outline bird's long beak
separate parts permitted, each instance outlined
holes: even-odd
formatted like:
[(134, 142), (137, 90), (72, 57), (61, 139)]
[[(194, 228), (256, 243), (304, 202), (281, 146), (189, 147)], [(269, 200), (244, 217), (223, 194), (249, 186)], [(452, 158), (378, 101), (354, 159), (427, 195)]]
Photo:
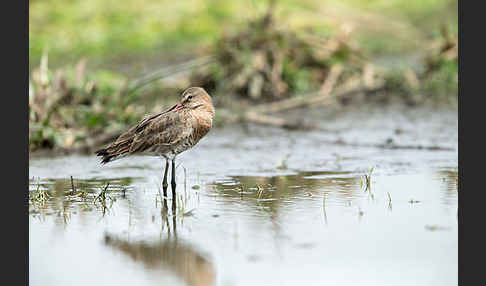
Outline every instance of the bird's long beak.
[(183, 105), (179, 103), (180, 104), (177, 104), (175, 109), (177, 110), (181, 110), (183, 107)]

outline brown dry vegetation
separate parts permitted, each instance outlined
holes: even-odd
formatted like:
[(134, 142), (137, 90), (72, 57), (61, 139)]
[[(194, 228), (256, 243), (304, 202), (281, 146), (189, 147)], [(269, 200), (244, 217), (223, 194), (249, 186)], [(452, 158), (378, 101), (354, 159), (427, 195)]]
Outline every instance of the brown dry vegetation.
[[(32, 70), (29, 88), (29, 142), (31, 151), (43, 149), (79, 150), (90, 151), (115, 137), (130, 125), (141, 119), (145, 113), (154, 112), (164, 107), (154, 103), (151, 94), (176, 96), (188, 86), (203, 86), (211, 93), (218, 110), (215, 124), (247, 121), (289, 128), (305, 128), (310, 127), (294, 122), (289, 122), (273, 115), (281, 111), (299, 107), (316, 106), (357, 98), (356, 94), (368, 95), (367, 99), (388, 99), (400, 94), (407, 102), (445, 101), (457, 102), (458, 56), (457, 36), (444, 27), (440, 38), (433, 45), (424, 61), (425, 71), (403, 70), (383, 70), (367, 60), (358, 46), (351, 44), (352, 31), (344, 29), (324, 37), (305, 31), (296, 31), (281, 25), (281, 20), (275, 19), (271, 5), (266, 13), (235, 33), (225, 34), (214, 43), (211, 55), (198, 64), (190, 65), (185, 64), (135, 80), (129, 80), (121, 75), (105, 71), (87, 73), (85, 61), (80, 61), (76, 66), (51, 71), (48, 67), (47, 54), (43, 57), (39, 67)], [(155, 85), (153, 83), (177, 70), (185, 69), (186, 73), (181, 80)], [(175, 98), (164, 97), (162, 105), (169, 106)], [(147, 88), (152, 85), (160, 89)]]
[(349, 35), (343, 31), (336, 36), (325, 38), (306, 33), (299, 34), (291, 30), (281, 29), (275, 20), (270, 8), (265, 16), (250, 22), (247, 27), (235, 34), (225, 35), (214, 46), (215, 62), (209, 67), (193, 73), (190, 79), (191, 85), (197, 85), (218, 93), (236, 95), (258, 101), (269, 101), (289, 97), (296, 93), (310, 92), (319, 88), (329, 75), (332, 66), (345, 62), (347, 76), (361, 72), (363, 68), (362, 61), (359, 60), (359, 53), (350, 46), (347, 39)]

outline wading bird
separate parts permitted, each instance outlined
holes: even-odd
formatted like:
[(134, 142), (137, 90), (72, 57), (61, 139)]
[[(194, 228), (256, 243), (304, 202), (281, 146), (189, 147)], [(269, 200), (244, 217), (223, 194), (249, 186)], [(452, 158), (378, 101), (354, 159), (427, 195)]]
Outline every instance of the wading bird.
[(119, 136), (116, 140), (107, 147), (96, 151), (97, 156), (101, 156), (101, 163), (105, 164), (124, 157), (135, 154), (156, 156), (165, 158), (166, 162), (163, 180), (163, 185), (164, 197), (166, 197), (167, 181), (167, 176), (170, 159), (172, 162), (171, 182), (173, 198), (175, 198), (175, 190), (176, 186), (175, 177), (175, 160), (177, 155), (193, 147), (202, 138), (207, 134), (212, 126), (212, 122), (214, 114), (214, 107), (210, 96), (203, 88), (197, 87), (190, 87), (184, 91), (180, 102), (169, 109), (160, 113), (150, 116), (145, 116), (140, 123)]

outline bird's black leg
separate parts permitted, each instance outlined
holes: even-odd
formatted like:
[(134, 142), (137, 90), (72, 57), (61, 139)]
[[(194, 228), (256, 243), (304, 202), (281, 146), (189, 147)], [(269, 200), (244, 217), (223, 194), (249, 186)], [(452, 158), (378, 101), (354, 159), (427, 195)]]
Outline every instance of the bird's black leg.
[(177, 226), (176, 215), (176, 211), (175, 200), (173, 200), (172, 207), (172, 216), (173, 220), (172, 224), (173, 228), (174, 237), (177, 238)]
[(176, 188), (175, 171), (175, 159), (173, 159), (172, 162), (172, 171), (171, 178), (172, 196), (172, 197), (175, 202), (176, 196)]
[(167, 179), (167, 175), (169, 167), (169, 162), (166, 158), (166, 162), (164, 174), (162, 186), (163, 188), (163, 193), (164, 197), (163, 199), (165, 200), (167, 196), (167, 190), (168, 186)]

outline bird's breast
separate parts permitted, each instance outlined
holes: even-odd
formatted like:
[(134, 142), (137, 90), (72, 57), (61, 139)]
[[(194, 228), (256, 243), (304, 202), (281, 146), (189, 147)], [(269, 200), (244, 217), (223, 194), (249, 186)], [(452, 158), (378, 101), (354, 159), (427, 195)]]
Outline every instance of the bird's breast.
[(194, 141), (194, 145), (198, 141), (208, 133), (212, 126), (212, 121), (213, 117), (211, 113), (207, 112), (194, 112), (192, 115), (194, 119), (193, 122), (193, 133), (191, 137), (192, 137), (195, 142)]

